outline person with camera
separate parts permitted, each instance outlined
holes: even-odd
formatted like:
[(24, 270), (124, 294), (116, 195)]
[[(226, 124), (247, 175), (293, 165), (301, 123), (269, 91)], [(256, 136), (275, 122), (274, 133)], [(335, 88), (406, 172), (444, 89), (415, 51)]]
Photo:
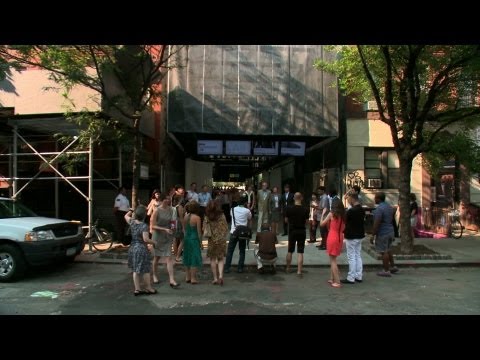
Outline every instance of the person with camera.
[(224, 273), (229, 273), (233, 256), (237, 243), (239, 244), (239, 258), (237, 270), (238, 274), (243, 272), (245, 257), (246, 242), (249, 241), (248, 234), (248, 223), (252, 216), (251, 211), (244, 206), (247, 204), (248, 198), (245, 196), (241, 196), (236, 207), (232, 208), (231, 213), (232, 220), (230, 234), (230, 238), (227, 251), (227, 255), (225, 263)]

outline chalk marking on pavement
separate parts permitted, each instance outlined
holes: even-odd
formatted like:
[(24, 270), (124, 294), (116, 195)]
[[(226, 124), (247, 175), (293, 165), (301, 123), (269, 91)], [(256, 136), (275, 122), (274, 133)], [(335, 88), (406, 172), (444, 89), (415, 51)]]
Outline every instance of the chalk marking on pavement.
[(58, 293), (50, 291), (39, 291), (29, 295), (32, 297), (50, 297), (51, 299), (55, 299), (58, 297)]

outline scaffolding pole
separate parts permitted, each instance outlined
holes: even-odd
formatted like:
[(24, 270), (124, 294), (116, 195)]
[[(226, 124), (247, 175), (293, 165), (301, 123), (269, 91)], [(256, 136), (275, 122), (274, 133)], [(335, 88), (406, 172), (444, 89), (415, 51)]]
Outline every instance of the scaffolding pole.
[[(57, 177), (56, 177), (54, 181), (55, 193), (55, 217), (58, 218), (59, 218), (59, 181)], [(58, 141), (55, 141), (55, 151), (58, 151)], [(59, 163), (55, 162), (55, 167), (58, 171), (58, 164)]]
[(88, 178), (89, 176), (88, 185), (88, 223), (89, 245), (89, 252), (93, 252), (92, 247), (92, 231), (93, 209), (93, 203), (92, 201), (93, 195), (93, 142), (91, 136), (89, 142), (89, 167)]
[(17, 133), (18, 127), (16, 124), (13, 129), (13, 134), (14, 132), (13, 139), (13, 191), (12, 198), (16, 199), (17, 195), (18, 184), (17, 179), (18, 174), (17, 171), (18, 171), (17, 166)]

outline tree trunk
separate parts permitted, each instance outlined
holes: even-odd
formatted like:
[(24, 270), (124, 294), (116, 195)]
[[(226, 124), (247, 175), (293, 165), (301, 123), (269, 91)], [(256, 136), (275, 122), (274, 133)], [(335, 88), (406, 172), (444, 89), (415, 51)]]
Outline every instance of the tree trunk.
[(139, 129), (140, 121), (140, 117), (134, 117), (134, 141), (133, 150), (132, 173), (132, 208), (136, 208), (138, 204), (139, 175), (140, 175), (139, 157), (140, 151), (140, 134)]
[(413, 251), (414, 240), (411, 233), (410, 212), (411, 172), (412, 168), (412, 159), (404, 158), (400, 156), (399, 158), (400, 162), (399, 195), (400, 227), (401, 237), (401, 252), (407, 254), (411, 254)]

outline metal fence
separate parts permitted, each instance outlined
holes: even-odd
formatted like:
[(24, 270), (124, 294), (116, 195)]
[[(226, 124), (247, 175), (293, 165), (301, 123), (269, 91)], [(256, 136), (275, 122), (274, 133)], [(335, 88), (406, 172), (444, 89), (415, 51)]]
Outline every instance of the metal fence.
[[(445, 208), (434, 207), (430, 208), (423, 208), (421, 216), (422, 221), (420, 227), (421, 230), (425, 230), (441, 234), (448, 235), (448, 231), (451, 223), (451, 216), (449, 215), (453, 210), (450, 208)], [(463, 205), (459, 207), (460, 219), (461, 222), (466, 229), (477, 231), (480, 225), (480, 213), (479, 208), (473, 205)]]
[(421, 225), (421, 230), (425, 230), (441, 234), (448, 235), (448, 231), (451, 221), (451, 217), (447, 214), (452, 210), (450, 209), (432, 207), (434, 208), (423, 208), (421, 216), (422, 221), (420, 227)]

